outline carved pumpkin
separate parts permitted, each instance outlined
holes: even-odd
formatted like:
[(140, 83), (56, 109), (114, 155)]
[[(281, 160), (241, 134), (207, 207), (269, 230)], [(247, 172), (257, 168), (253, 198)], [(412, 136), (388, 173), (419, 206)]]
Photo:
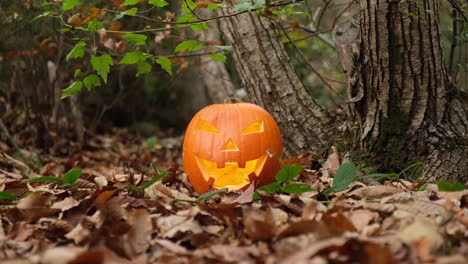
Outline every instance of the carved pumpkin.
[(191, 184), (198, 193), (204, 193), (208, 191), (210, 186), (214, 189), (227, 188), (231, 190), (245, 189), (249, 184), (255, 180), (259, 186), (273, 182), (275, 174), (279, 168), (279, 159), (282, 154), (282, 147), (280, 131), (276, 123), (269, 113), (257, 105), (246, 103), (234, 103), (230, 101), (224, 104), (211, 105), (198, 112), (191, 121), (186, 131), (183, 147), (183, 166)]

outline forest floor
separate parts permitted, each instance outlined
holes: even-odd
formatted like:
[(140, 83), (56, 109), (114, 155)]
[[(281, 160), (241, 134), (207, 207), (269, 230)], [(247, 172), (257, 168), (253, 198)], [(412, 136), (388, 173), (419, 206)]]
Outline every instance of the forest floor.
[(337, 152), (328, 157), (323, 167), (310, 168), (311, 164), (317, 164), (317, 155), (309, 154), (289, 159), (284, 163), (295, 163), (303, 165), (304, 169), (295, 181), (309, 184), (314, 190), (301, 193), (261, 192), (261, 199), (252, 201), (254, 190), (250, 188), (243, 192), (222, 192), (200, 197), (192, 189), (180, 165), (182, 138), (160, 136), (161, 140), (139, 138), (130, 134), (124, 129), (114, 129), (111, 134), (89, 135), (82, 148), (64, 139), (58, 140), (46, 151), (38, 149), (23, 150), (21, 155), (6, 143), (0, 143), (0, 263), (100, 264), (105, 263), (357, 263), (468, 263), (468, 191), (441, 192), (436, 184), (413, 183), (400, 179), (387, 180), (383, 183), (354, 181), (342, 192), (327, 191), (333, 183), (333, 175), (340, 166), (341, 160)]

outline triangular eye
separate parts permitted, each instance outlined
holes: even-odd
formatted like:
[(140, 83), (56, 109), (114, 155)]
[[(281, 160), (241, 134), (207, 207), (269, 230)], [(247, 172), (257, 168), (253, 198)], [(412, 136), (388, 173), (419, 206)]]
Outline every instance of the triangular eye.
[(239, 149), (236, 144), (231, 140), (233, 139), (229, 139), (222, 148), (221, 150), (224, 151), (238, 151)]
[(253, 123), (247, 127), (243, 130), (242, 129), (241, 135), (256, 133), (259, 133), (264, 131), (263, 121), (260, 120)]
[(202, 119), (199, 119), (198, 123), (197, 124), (197, 130), (199, 130), (216, 134), (220, 134), (222, 133), (218, 131), (218, 129), (211, 124), (209, 122)]

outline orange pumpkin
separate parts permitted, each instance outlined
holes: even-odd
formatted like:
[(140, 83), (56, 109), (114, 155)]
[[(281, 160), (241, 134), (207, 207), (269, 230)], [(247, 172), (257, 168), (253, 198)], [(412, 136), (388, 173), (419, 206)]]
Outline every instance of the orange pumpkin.
[(246, 188), (255, 180), (258, 186), (264, 185), (274, 181), (274, 176), (280, 167), (279, 160), (282, 154), (282, 147), (280, 130), (271, 115), (259, 106), (248, 103), (239, 103), (228, 101), (224, 104), (217, 104), (208, 106), (197, 113), (190, 122), (186, 131), (183, 147), (183, 166), (194, 189), (199, 193), (204, 193), (208, 191), (210, 186), (214, 189), (227, 188), (231, 190), (238, 190)]

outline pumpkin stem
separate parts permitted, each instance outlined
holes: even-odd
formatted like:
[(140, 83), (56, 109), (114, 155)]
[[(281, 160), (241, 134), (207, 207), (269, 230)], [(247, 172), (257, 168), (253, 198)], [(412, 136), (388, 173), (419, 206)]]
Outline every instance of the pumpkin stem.
[(224, 100), (224, 104), (232, 104), (240, 102), (236, 99), (232, 97), (231, 98), (227, 98)]

